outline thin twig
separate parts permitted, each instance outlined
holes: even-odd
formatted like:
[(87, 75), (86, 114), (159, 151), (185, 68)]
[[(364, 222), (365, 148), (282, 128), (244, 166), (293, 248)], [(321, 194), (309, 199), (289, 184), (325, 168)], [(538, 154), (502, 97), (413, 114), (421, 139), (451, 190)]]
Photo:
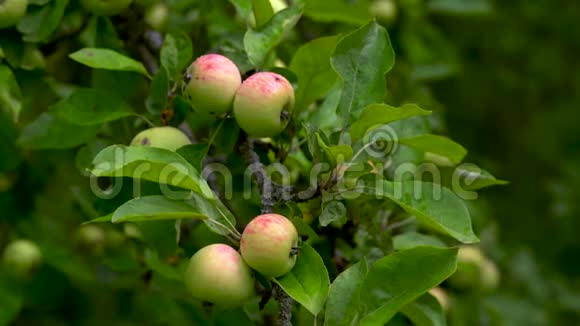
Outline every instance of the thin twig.
[[(276, 200), (282, 198), (285, 191), (292, 189), (282, 185), (274, 184), (266, 173), (264, 166), (261, 162), (259, 157), (254, 149), (254, 141), (244, 133), (242, 133), (242, 143), (240, 147), (243, 157), (250, 169), (261, 193), (262, 213), (271, 213)], [(276, 284), (273, 287), (274, 296), (279, 304), (278, 326), (291, 326), (292, 306), (293, 301), (291, 297)]]
[(273, 288), (274, 294), (275, 299), (279, 302), (279, 312), (277, 326), (291, 326), (292, 308), (293, 300), (288, 295), (278, 284), (274, 284)]

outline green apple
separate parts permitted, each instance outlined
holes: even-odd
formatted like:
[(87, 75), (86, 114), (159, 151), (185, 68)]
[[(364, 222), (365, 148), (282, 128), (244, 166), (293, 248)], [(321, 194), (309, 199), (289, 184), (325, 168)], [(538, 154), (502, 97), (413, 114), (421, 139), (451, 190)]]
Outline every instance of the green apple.
[(242, 83), (235, 96), (233, 107), (235, 117), (239, 126), (248, 134), (255, 137), (271, 137), (277, 135), (286, 127), (294, 107), (294, 91), (292, 86), (287, 79), (278, 74), (270, 72), (259, 72), (251, 76)]
[(464, 246), (459, 249), (457, 261), (457, 270), (449, 279), (450, 286), (460, 289), (475, 289), (487, 291), (493, 290), (498, 286), (499, 280), (499, 272), (494, 262), (484, 256), (484, 255), (479, 248), (472, 246)]
[(254, 281), (251, 270), (236, 250), (225, 244), (212, 244), (201, 249), (192, 256), (187, 267), (184, 278), (185, 286), (194, 297), (201, 300), (213, 303), (220, 306), (229, 307), (241, 306), (254, 295)]
[(226, 113), (231, 111), (232, 107), (232, 103), (237, 90), (241, 84), (241, 75), (239, 69), (231, 60), (224, 56), (217, 54), (207, 54), (196, 59), (188, 68), (184, 76), (184, 81), (182, 92), (195, 111), (212, 115), (217, 115)]
[(500, 279), (500, 274), (498, 269), (494, 262), (488, 259), (486, 259), (482, 267), (481, 274), (481, 286), (483, 290), (488, 291), (494, 291), (498, 287)]
[(19, 239), (8, 244), (3, 253), (3, 264), (7, 267), (10, 272), (19, 277), (24, 277), (28, 276), (35, 271), (36, 268), (40, 265), (42, 258), (41, 252), (38, 246), (32, 241), (24, 239)]
[(5, 28), (10, 27), (16, 25), (25, 14), (27, 9), (28, 1), (26, 0), (0, 0), (0, 28)]
[(443, 310), (444, 311), (448, 311), (449, 307), (449, 298), (447, 293), (443, 288), (439, 287), (434, 287), (428, 291), (440, 304)]
[(137, 134), (133, 139), (130, 146), (148, 146), (167, 149), (168, 150), (175, 151), (183, 146), (191, 144), (191, 142), (187, 136), (180, 130), (176, 128), (168, 126), (156, 127), (144, 130)]
[(77, 230), (76, 239), (80, 247), (89, 251), (93, 253), (102, 253), (104, 249), (106, 240), (106, 234), (102, 228), (96, 225), (91, 224), (82, 226)]
[(81, 4), (86, 10), (91, 12), (96, 15), (103, 16), (111, 16), (119, 14), (129, 7), (133, 0), (81, 0)]
[(294, 225), (284, 216), (277, 214), (264, 214), (256, 217), (246, 226), (242, 235), (240, 243), (240, 250), (242, 256), (248, 265), (265, 276), (278, 277), (288, 273), (294, 266), (296, 262), (296, 255), (295, 251), (297, 246), (298, 234)]
[(369, 10), (372, 16), (373, 16), (381, 23), (388, 25), (392, 24), (396, 20), (397, 14), (397, 8), (396, 4), (394, 0), (376, 0), (371, 3)]
[(145, 14), (145, 22), (155, 29), (157, 30), (161, 30), (165, 28), (169, 15), (169, 8), (165, 3), (159, 2), (148, 8)]

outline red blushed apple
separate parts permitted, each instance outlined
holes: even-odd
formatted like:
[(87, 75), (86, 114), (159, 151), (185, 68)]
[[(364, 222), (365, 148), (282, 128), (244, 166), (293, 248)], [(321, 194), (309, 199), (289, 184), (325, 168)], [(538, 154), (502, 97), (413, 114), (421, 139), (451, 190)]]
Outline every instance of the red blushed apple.
[(241, 306), (254, 295), (254, 281), (251, 270), (236, 250), (225, 244), (212, 244), (201, 249), (192, 256), (189, 262), (184, 278), (185, 285), (193, 297), (225, 307), (230, 307)]
[(175, 151), (183, 146), (191, 144), (191, 142), (187, 136), (180, 130), (176, 128), (168, 126), (156, 127), (144, 130), (137, 134), (133, 139), (130, 146), (147, 146), (167, 149), (168, 150)]
[(224, 56), (217, 54), (207, 54), (196, 59), (187, 70), (184, 79), (184, 85), (182, 89), (182, 93), (189, 102), (195, 111), (213, 115), (217, 115), (229, 112), (232, 108), (232, 103), (237, 90), (241, 83), (241, 74), (237, 67), (231, 60)]
[(240, 245), (240, 249), (242, 256), (249, 266), (266, 276), (276, 277), (281, 276), (287, 273), (294, 267), (296, 260), (295, 250), (297, 245), (298, 235), (296, 228), (288, 219), (281, 215), (275, 214), (264, 214), (256, 217), (247, 225), (242, 235)]
[(293, 87), (287, 79), (278, 74), (270, 72), (259, 72), (251, 76), (244, 81), (236, 93), (233, 105), (234, 115), (239, 126), (249, 135), (256, 137), (271, 137), (280, 133), (287, 125), (294, 107), (295, 100)]

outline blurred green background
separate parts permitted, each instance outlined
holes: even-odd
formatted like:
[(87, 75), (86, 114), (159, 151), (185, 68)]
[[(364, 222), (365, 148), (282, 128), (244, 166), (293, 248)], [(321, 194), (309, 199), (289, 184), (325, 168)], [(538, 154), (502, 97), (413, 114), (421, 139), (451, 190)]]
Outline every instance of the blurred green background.
[[(397, 56), (395, 68), (388, 76), (389, 104), (413, 102), (438, 113), (432, 128), (445, 133), (470, 150), (466, 161), (478, 164), (510, 185), (485, 189), (471, 206), (484, 252), (496, 262), (501, 272), (500, 288), (492, 294), (451, 293), (450, 325), (580, 325), (580, 209), (580, 59), (580, 2), (559, 0), (495, 0), (396, 0), (388, 5), (394, 12), (378, 19), (389, 31)], [(16, 237), (32, 238), (39, 243), (47, 262), (20, 295), (8, 284), (0, 288), (0, 322), (13, 318), (10, 312), (22, 308), (12, 325), (181, 325), (206, 323), (203, 311), (192, 311), (188, 298), (175, 298), (180, 282), (164, 284), (164, 278), (150, 278), (147, 269), (161, 266), (156, 255), (145, 255), (144, 261), (138, 261), (136, 252), (147, 251), (135, 237), (135, 230), (109, 225), (104, 226), (107, 245), (99, 249), (107, 253), (105, 261), (80, 247), (74, 237), (80, 223), (109, 210), (123, 200), (100, 203), (99, 212), (94, 211), (86, 179), (80, 172), (92, 155), (106, 144), (98, 143), (80, 149), (28, 151), (15, 146), (19, 130), (55, 101), (55, 90), (66, 92), (66, 88), (58, 87), (39, 70), (23, 66), (15, 72), (25, 99), (21, 125), (15, 127), (0, 118), (0, 249)], [(196, 56), (219, 46), (235, 55), (245, 24), (233, 19), (236, 10), (226, 1), (169, 1), (174, 27), (191, 30)], [(280, 57), (287, 62), (298, 46), (311, 38), (349, 31), (372, 16), (369, 10), (377, 1), (313, 1), (306, 1), (306, 12), (295, 33), (281, 46)], [(84, 81), (76, 73), (87, 73), (86, 69), (59, 59), (80, 46), (77, 42), (39, 46), (49, 74), (60, 72), (60, 81), (75, 82)], [(242, 323), (243, 317), (229, 314), (215, 324)], [(74, 24), (75, 0), (62, 25)], [(341, 15), (327, 9), (330, 3), (346, 6)], [(111, 134), (128, 141), (131, 136), (117, 131), (118, 127)], [(5, 46), (11, 34), (1, 34), (0, 39)], [(161, 224), (156, 226), (171, 229), (173, 225)]]

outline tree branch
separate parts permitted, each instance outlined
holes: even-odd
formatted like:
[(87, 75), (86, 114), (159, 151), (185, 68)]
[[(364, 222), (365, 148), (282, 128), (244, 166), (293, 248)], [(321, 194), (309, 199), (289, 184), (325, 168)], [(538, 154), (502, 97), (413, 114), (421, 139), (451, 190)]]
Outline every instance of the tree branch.
[[(272, 213), (276, 201), (284, 197), (292, 188), (291, 186), (286, 186), (273, 183), (267, 174), (263, 165), (254, 149), (254, 141), (244, 133), (242, 131), (242, 143), (240, 147), (243, 157), (249, 167), (261, 193), (262, 213)], [(278, 302), (280, 307), (277, 326), (291, 326), (292, 306), (293, 301), (291, 297), (276, 284), (273, 285), (274, 297)], [(287, 196), (289, 201), (292, 196)]]

